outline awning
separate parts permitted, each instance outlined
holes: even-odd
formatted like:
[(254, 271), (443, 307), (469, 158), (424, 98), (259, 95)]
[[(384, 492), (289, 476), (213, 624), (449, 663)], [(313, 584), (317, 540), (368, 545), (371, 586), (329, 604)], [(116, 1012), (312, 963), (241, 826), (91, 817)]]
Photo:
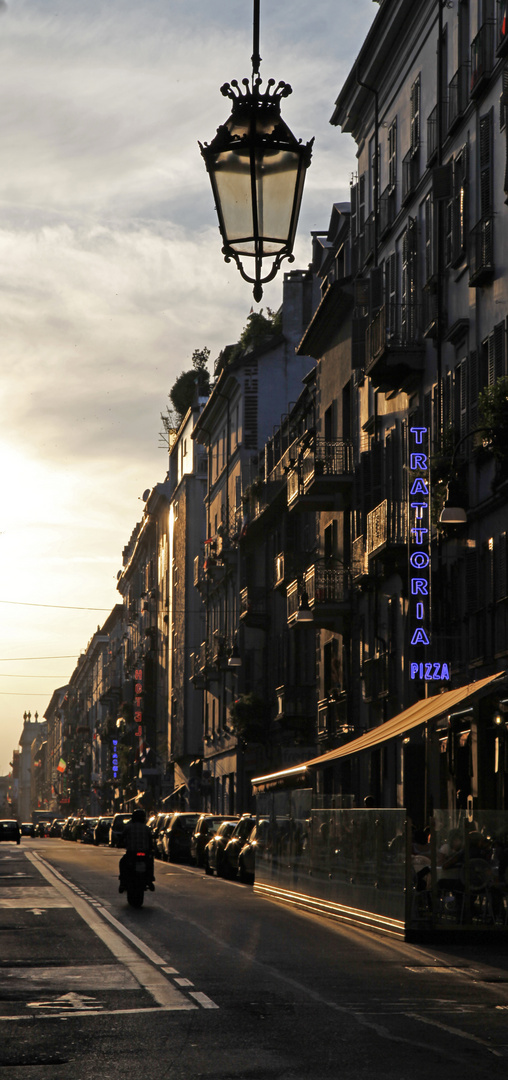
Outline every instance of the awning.
[(476, 682), (421, 700), (388, 721), (371, 729), (359, 737), (322, 755), (308, 760), (298, 767), (251, 779), (254, 785), (282, 779), (306, 770), (312, 766), (324, 766), (334, 761), (372, 748), (391, 739), (404, 736), (410, 730), (434, 718), (450, 711), (464, 700), (468, 699), (497, 679), (504, 677), (505, 671), (486, 677)]
[(162, 803), (166, 802), (172, 798), (177, 794), (188, 786), (185, 784), (181, 784), (174, 789), (169, 795), (162, 799)]

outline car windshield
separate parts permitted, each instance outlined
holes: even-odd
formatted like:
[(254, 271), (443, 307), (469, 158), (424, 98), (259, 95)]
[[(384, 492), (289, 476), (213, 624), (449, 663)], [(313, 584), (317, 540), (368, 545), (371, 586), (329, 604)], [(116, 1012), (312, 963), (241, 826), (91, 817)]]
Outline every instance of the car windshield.
[(245, 819), (239, 821), (236, 826), (234, 834), (242, 839), (246, 839), (252, 830), (254, 823), (252, 819)]

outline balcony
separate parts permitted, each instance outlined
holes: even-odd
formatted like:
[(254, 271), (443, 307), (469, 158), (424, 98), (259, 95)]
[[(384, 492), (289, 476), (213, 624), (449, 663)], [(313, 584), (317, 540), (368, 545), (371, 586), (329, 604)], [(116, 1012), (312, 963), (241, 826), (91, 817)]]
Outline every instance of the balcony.
[(493, 22), (485, 22), (471, 44), (471, 62), (470, 95), (473, 99), (480, 94), (488, 83), (494, 67), (494, 43), (495, 27)]
[(401, 554), (404, 559), (407, 555), (408, 526), (407, 517), (407, 506), (405, 502), (386, 499), (370, 512), (367, 516), (366, 558), (380, 557), (386, 561), (395, 556), (399, 561)]
[(217, 670), (213, 665), (211, 652), (209, 644), (205, 641), (201, 645), (198, 651), (191, 654), (191, 668), (190, 679), (194, 684), (196, 688), (203, 688), (206, 684), (219, 676)]
[(470, 287), (485, 285), (490, 283), (495, 273), (493, 248), (494, 224), (492, 216), (484, 216), (475, 226), (470, 233), (469, 244), (470, 277), (469, 282)]
[(350, 579), (349, 573), (342, 563), (334, 559), (328, 559), (325, 561), (316, 563), (307, 570), (304, 576), (304, 585), (308, 598), (309, 606), (314, 616), (314, 625), (318, 628), (334, 630), (343, 633), (351, 613), (351, 602)]
[(287, 578), (287, 559), (284, 551), (274, 557), (273, 572), (273, 587), (276, 589), (281, 589), (285, 587)]
[(415, 190), (419, 179), (419, 156), (418, 149), (411, 148), (406, 154), (402, 161), (402, 203), (406, 202), (411, 197)]
[(365, 372), (371, 379), (374, 386), (386, 392), (403, 390), (408, 382), (412, 382), (419, 373), (423, 371), (425, 350), (418, 327), (420, 312), (416, 303), (401, 304), (389, 303), (382, 306), (368, 326), (366, 336), (366, 365)]
[(201, 554), (194, 558), (194, 577), (193, 582), (195, 587), (200, 590), (204, 588), (206, 581), (204, 569), (204, 558)]
[(393, 224), (396, 216), (396, 190), (394, 186), (387, 186), (381, 194), (379, 205), (379, 230), (382, 237), (387, 233)]
[(207, 682), (207, 678), (206, 667), (203, 667), (203, 660), (201, 651), (190, 653), (190, 673), (189, 678), (196, 689), (204, 689)]
[(436, 105), (429, 114), (427, 121), (427, 168), (431, 165), (437, 155), (438, 149), (438, 106)]
[(469, 65), (461, 64), (449, 84), (448, 89), (448, 135), (452, 132), (455, 126), (462, 116), (468, 104)]
[(348, 701), (347, 694), (338, 690), (336, 694), (332, 694), (318, 702), (318, 742), (321, 749), (332, 748), (344, 742), (354, 734), (354, 726), (348, 722)]
[(372, 701), (376, 701), (381, 697), (386, 697), (389, 693), (389, 656), (387, 652), (382, 652), (362, 661), (361, 677), (363, 682), (363, 697), (366, 702)]
[(240, 595), (240, 619), (244, 625), (256, 629), (266, 629), (268, 624), (269, 616), (267, 606), (267, 590), (262, 587), (253, 587), (249, 586), (241, 590)]
[(339, 440), (328, 440), (317, 436), (312, 446), (306, 450), (299, 464), (288, 473), (287, 494), (288, 508), (296, 508), (302, 511), (342, 510), (352, 487), (354, 465), (352, 444)]
[(277, 714), (276, 719), (310, 718), (315, 719), (316, 711), (316, 692), (315, 685), (307, 686), (296, 686), (287, 684), (276, 688), (275, 692), (277, 700)]
[(351, 545), (351, 576), (352, 582), (358, 585), (368, 576), (368, 560), (365, 545), (365, 540), (363, 535), (356, 538)]
[(292, 624), (296, 619), (300, 604), (300, 591), (298, 582), (296, 579), (287, 585), (287, 618), (288, 624)]

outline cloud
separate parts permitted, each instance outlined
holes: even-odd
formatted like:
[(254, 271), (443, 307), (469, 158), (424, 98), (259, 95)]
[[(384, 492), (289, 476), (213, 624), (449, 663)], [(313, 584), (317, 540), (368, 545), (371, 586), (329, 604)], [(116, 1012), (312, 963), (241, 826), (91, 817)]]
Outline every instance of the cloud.
[[(0, 324), (2, 328), (0, 555), (0, 598), (30, 602), (114, 606), (122, 550), (142, 512), (141, 493), (165, 476), (168, 454), (159, 447), (160, 417), (175, 377), (189, 365), (193, 350), (208, 345), (214, 358), (225, 344), (237, 340), (251, 309), (252, 293), (233, 265), (224, 263), (210, 186), (197, 144), (211, 139), (230, 111), (218, 88), (224, 81), (249, 75), (252, 46), (252, 5), (223, 0), (103, 0), (53, 5), (44, 0), (0, 1), (0, 96), (10, 106), (0, 111), (1, 170), (0, 175)], [(355, 168), (354, 145), (328, 124), (335, 98), (377, 8), (370, 0), (323, 0), (313, 7), (305, 0), (261, 6), (261, 75), (291, 82), (294, 94), (284, 102), (283, 116), (298, 138), (316, 140), (302, 208), (294, 266), (309, 265), (311, 229), (326, 229), (332, 202), (347, 198), (350, 172)], [(2, 656), (81, 652), (103, 614), (14, 606), (7, 609)], [(40, 697), (3, 697), (0, 774), (18, 741), (23, 707), (42, 713), (51, 695), (49, 681)], [(281, 275), (264, 290), (263, 306), (277, 309), (281, 300)]]

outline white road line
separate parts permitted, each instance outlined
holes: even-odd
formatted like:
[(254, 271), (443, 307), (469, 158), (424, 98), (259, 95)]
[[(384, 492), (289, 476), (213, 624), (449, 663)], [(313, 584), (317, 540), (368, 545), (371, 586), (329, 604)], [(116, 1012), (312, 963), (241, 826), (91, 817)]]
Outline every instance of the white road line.
[(220, 1007), (214, 1003), (208, 996), (203, 993), (190, 991), (189, 994), (192, 997), (205, 1009), (217, 1009)]
[(76, 895), (73, 891), (41, 858), (30, 852), (26, 852), (27, 858), (35, 864), (45, 878), (65, 897), (70, 900), (71, 904), (91, 929), (104, 943), (120, 963), (128, 968), (141, 987), (145, 989), (159, 1005), (177, 1010), (187, 1010), (196, 1008), (196, 1005), (191, 1002), (179, 991), (157, 970), (135, 953), (118, 934), (108, 928), (103, 920), (87, 901)]

